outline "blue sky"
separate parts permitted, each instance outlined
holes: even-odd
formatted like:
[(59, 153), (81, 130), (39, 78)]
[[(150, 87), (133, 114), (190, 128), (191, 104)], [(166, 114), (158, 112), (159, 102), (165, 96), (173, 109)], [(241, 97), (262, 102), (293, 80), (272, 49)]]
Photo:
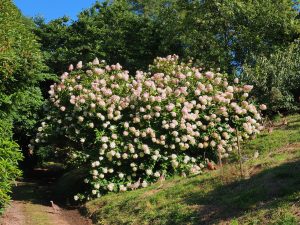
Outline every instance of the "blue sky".
[(41, 15), (42, 16), (48, 21), (65, 15), (70, 17), (72, 19), (76, 19), (77, 14), (84, 9), (90, 7), (94, 2), (95, 4), (96, 0), (13, 0), (14, 2), (17, 6), (22, 12), (25, 16), (32, 17), (37, 15)]

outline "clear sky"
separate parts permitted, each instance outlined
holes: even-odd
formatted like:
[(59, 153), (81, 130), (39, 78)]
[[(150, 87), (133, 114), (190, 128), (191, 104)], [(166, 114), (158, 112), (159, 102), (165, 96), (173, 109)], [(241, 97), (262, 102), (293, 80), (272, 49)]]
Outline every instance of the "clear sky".
[(37, 15), (41, 15), (42, 16), (48, 21), (65, 15), (70, 17), (70, 18), (75, 20), (77, 18), (77, 14), (84, 9), (90, 7), (94, 2), (95, 4), (96, 0), (13, 0), (14, 2), (24, 15), (28, 17), (32, 17)]

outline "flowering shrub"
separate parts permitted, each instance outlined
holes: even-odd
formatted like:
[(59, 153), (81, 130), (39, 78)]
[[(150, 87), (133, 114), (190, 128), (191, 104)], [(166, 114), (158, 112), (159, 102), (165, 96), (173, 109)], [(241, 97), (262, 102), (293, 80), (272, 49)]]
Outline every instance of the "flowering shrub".
[[(39, 129), (35, 142), (39, 145), (47, 144), (54, 140), (57, 149), (63, 149), (65, 160), (78, 166), (90, 166), (90, 172), (84, 181), (88, 188), (88, 192), (74, 196), (75, 200), (99, 196), (109, 191), (124, 191), (146, 186), (156, 181), (161, 177), (169, 176), (176, 173), (199, 173), (204, 166), (205, 158), (215, 159), (217, 155), (228, 157), (229, 153), (237, 147), (236, 129), (239, 130), (240, 140), (248, 139), (259, 133), (261, 116), (255, 105), (247, 101), (248, 94), (253, 87), (249, 85), (241, 85), (237, 79), (230, 85), (225, 75), (212, 71), (203, 71), (192, 66), (192, 62), (186, 63), (180, 63), (177, 55), (173, 55), (166, 58), (157, 58), (149, 68), (149, 72), (137, 71), (134, 78), (118, 64), (109, 66), (97, 59), (85, 66), (80, 61), (76, 67), (76, 71), (71, 64), (69, 73), (65, 72), (61, 77), (61, 82), (51, 86), (47, 118)], [(262, 104), (261, 109), (266, 108)]]

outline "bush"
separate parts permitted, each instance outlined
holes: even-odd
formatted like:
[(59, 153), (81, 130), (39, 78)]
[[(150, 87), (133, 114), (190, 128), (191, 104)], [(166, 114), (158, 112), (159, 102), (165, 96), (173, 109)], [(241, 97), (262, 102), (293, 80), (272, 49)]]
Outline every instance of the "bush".
[[(147, 72), (137, 71), (135, 77), (131, 77), (119, 64), (108, 66), (103, 60), (100, 64), (97, 59), (83, 67), (82, 62), (77, 63), (77, 70), (73, 71), (73, 65), (70, 66), (70, 73), (65, 72), (61, 77), (61, 82), (53, 85), (49, 91), (50, 99), (47, 109), (47, 117), (40, 128), (35, 141), (38, 147), (52, 144), (53, 150), (48, 151), (52, 157), (60, 158), (70, 165), (78, 167), (90, 167), (90, 172), (86, 176), (85, 181), (88, 192), (76, 195), (74, 200), (99, 196), (109, 191), (123, 191), (136, 188), (140, 186), (145, 187), (163, 177), (170, 176), (177, 173), (200, 173), (206, 158), (215, 159), (219, 156), (226, 158), (237, 145), (236, 128), (240, 133), (240, 140), (248, 139), (259, 133), (261, 117), (254, 104), (247, 102), (247, 98), (252, 86), (239, 84), (235, 78), (235, 84), (229, 85), (226, 75), (211, 71), (203, 71), (199, 68), (193, 67), (192, 62), (180, 63), (176, 55), (165, 58), (157, 58)], [(46, 149), (42, 147), (44, 156)]]
[(10, 198), (9, 199), (9, 194), (11, 191), (11, 186), (14, 180), (21, 175), (21, 171), (18, 168), (18, 161), (22, 159), (22, 155), (17, 144), (11, 140), (11, 123), (0, 118), (0, 176), (0, 215), (3, 211), (3, 208)]

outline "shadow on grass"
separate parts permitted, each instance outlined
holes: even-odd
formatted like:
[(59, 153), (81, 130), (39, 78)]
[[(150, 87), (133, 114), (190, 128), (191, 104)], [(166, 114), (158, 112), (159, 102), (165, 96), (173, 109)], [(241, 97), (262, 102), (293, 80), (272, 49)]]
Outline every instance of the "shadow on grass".
[(292, 120), (288, 122), (288, 125), (281, 125), (278, 127), (284, 128), (286, 130), (299, 130), (300, 128), (300, 120), (298, 119), (294, 120)]
[(299, 130), (300, 128), (300, 124), (296, 123), (298, 124), (290, 124), (282, 128), (284, 130)]
[[(271, 209), (277, 207), (280, 202), (280, 198), (287, 198), (300, 190), (300, 160), (287, 163), (274, 168), (269, 169), (251, 177), (251, 179), (239, 181), (226, 185), (221, 185), (206, 195), (204, 196), (196, 192), (184, 200), (188, 205), (199, 206), (194, 216), (193, 224), (209, 224), (216, 223), (222, 220), (225, 220), (243, 215), (245, 211), (261, 209)], [(296, 196), (288, 201), (300, 201), (300, 195), (297, 200)]]

